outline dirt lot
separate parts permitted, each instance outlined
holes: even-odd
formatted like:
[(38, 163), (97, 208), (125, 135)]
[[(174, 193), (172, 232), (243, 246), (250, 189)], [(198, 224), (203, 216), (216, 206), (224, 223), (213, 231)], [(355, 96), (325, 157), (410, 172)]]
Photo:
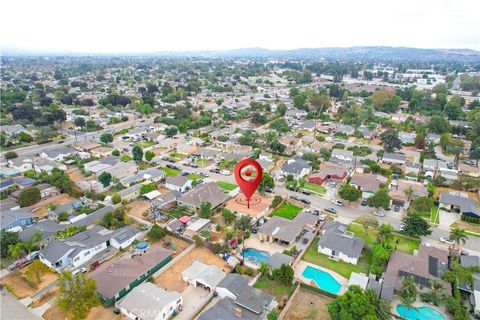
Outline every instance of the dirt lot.
[(330, 319), (327, 308), (328, 304), (331, 300), (323, 296), (319, 295), (307, 290), (301, 288), (297, 295), (295, 296), (293, 301), (285, 316), (285, 319), (294, 320), (319, 320)]
[(55, 287), (49, 290), (39, 298), (33, 301), (31, 305), (30, 306), (31, 308), (35, 308), (40, 306), (52, 299), (55, 296), (59, 289), (56, 285)]
[(140, 219), (145, 220), (145, 218), (142, 214), (150, 207), (150, 203), (148, 201), (142, 200), (135, 200), (127, 205), (128, 209), (128, 214), (135, 217)]
[(1, 279), (0, 283), (6, 287), (9, 291), (19, 299), (25, 298), (30, 296), (47, 286), (59, 278), (57, 275), (50, 271), (42, 276), (40, 283), (37, 283), (35, 287), (30, 284), (24, 277), (25, 272), (28, 270), (29, 266), (24, 268), (17, 271), (19, 272), (13, 272)]
[(77, 199), (73, 198), (66, 194), (62, 194), (45, 200), (44, 200), (30, 207), (30, 208), (32, 212), (35, 216), (40, 217), (45, 216), (47, 213), (47, 207), (49, 204), (60, 205)]
[[(173, 257), (175, 257), (185, 250), (191, 244), (181, 239), (168, 235), (163, 239), (168, 239), (169, 240), (174, 244), (177, 249), (178, 250), (173, 251)], [(152, 244), (151, 247), (163, 247), (163, 242), (163, 240), (159, 242), (157, 242)], [(170, 246), (166, 246), (168, 247), (164, 247), (165, 248), (169, 250), (175, 250)]]
[(67, 173), (71, 180), (76, 181), (82, 180), (85, 179), (85, 178), (81, 171), (79, 170), (72, 170), (71, 172)]
[[(112, 310), (112, 308), (106, 308), (100, 305), (91, 309), (86, 319), (87, 320), (118, 320), (122, 319), (122, 315), (115, 315)], [(47, 320), (65, 320), (70, 318), (61, 311), (57, 306), (53, 306), (44, 313), (43, 318)]]
[(161, 287), (169, 291), (174, 290), (178, 292), (183, 292), (187, 288), (187, 284), (181, 279), (181, 272), (187, 268), (196, 260), (206, 264), (214, 265), (220, 268), (226, 272), (230, 272), (230, 268), (226, 264), (226, 262), (219, 257), (215, 255), (207, 249), (203, 247), (197, 247), (191, 251), (166, 271), (162, 273), (159, 277), (155, 278), (155, 283)]
[(435, 190), (434, 199), (438, 199), (440, 195), (440, 193), (445, 192), (458, 192), (467, 193), (470, 199), (475, 199), (473, 200), (479, 201), (480, 200), (478, 194), (474, 193), (475, 192), (460, 191), (453, 189), (445, 187), (436, 187)]

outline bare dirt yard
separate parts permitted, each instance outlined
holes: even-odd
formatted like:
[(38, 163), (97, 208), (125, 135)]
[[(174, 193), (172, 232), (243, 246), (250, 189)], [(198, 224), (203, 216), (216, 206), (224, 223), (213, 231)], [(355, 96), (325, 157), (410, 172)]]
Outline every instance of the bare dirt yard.
[(30, 207), (29, 207), (31, 211), (34, 215), (38, 217), (42, 217), (46, 215), (47, 213), (47, 206), (50, 205), (61, 205), (68, 202), (76, 200), (76, 199), (72, 197), (67, 194), (60, 194), (60, 195), (46, 199), (35, 204)]
[[(166, 235), (161, 241), (151, 244), (151, 247), (163, 247), (167, 249), (168, 250), (173, 251), (173, 257), (175, 257), (185, 250), (190, 244), (188, 242), (170, 235)], [(172, 242), (176, 249), (169, 245), (164, 245), (164, 240), (168, 240)]]
[(438, 199), (440, 195), (440, 193), (445, 192), (460, 192), (468, 194), (468, 196), (469, 198), (474, 200), (479, 201), (479, 195), (473, 192), (461, 191), (445, 187), (436, 187), (435, 190), (434, 199)]
[(146, 210), (150, 208), (150, 204), (148, 201), (142, 200), (135, 200), (127, 205), (128, 209), (127, 214), (142, 220), (146, 220), (146, 218), (142, 215)]
[(181, 293), (189, 286), (182, 280), (181, 273), (195, 261), (199, 261), (203, 263), (216, 266), (228, 273), (230, 269), (224, 260), (211, 252), (207, 248), (201, 247), (197, 247), (191, 251), (155, 279), (155, 283), (166, 290), (170, 291), (174, 290)]
[(57, 293), (59, 289), (56, 285), (55, 287), (49, 290), (40, 297), (38, 299), (34, 300), (30, 306), (31, 308), (35, 308), (40, 306), (54, 298)]
[[(118, 320), (122, 319), (122, 315), (117, 315), (113, 313), (113, 308), (106, 308), (100, 305), (91, 309), (88, 315), (85, 319), (88, 320)], [(51, 308), (47, 309), (45, 313), (43, 314), (43, 318), (47, 320), (61, 320), (72, 319), (63, 312), (56, 306), (52, 306)]]
[(35, 267), (34, 263), (30, 265), (20, 269), (13, 272), (1, 279), (0, 283), (19, 299), (31, 296), (38, 291), (44, 288), (59, 278), (54, 272), (49, 271), (45, 273), (40, 276), (40, 281), (36, 283), (30, 282), (25, 275), (26, 275), (30, 267)]
[(330, 319), (327, 308), (329, 303), (333, 300), (317, 294), (311, 291), (301, 288), (297, 295), (294, 298), (291, 305), (287, 311), (284, 319), (295, 320), (319, 320)]

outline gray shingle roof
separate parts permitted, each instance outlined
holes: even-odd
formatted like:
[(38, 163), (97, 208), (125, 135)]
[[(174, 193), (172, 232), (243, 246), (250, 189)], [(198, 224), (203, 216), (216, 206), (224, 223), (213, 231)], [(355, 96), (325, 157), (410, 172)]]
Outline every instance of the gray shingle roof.
[(296, 158), (291, 159), (295, 161), (287, 161), (282, 167), (282, 171), (289, 173), (296, 174), (300, 174), (303, 169), (307, 169), (311, 167), (310, 166), (309, 162), (299, 157), (294, 157)]
[(1, 228), (5, 227), (9, 225), (15, 221), (20, 219), (33, 218), (33, 216), (29, 211), (27, 208), (21, 208), (17, 210), (2, 211), (1, 214)]
[(229, 273), (217, 286), (217, 288), (224, 288), (231, 292), (235, 295), (238, 296), (244, 288), (248, 285), (248, 281), (240, 275), (239, 274), (235, 274)]
[(328, 221), (324, 227), (324, 233), (318, 242), (318, 246), (341, 252), (346, 255), (350, 257), (360, 257), (365, 244), (364, 240), (355, 236), (352, 234), (347, 232), (348, 225), (338, 222), (334, 222)]
[(64, 229), (69, 225), (61, 224), (57, 223), (51, 220), (43, 220), (19, 232), (19, 236), (22, 241), (29, 240), (36, 232), (40, 232), (42, 235), (42, 240), (46, 239), (54, 235), (59, 231)]
[(223, 190), (214, 182), (209, 182), (211, 183), (202, 184), (195, 187), (191, 190), (187, 192), (180, 197), (179, 202), (196, 207), (200, 207), (203, 202), (210, 202), (214, 209), (226, 200), (226, 196)]
[(293, 220), (289, 220), (281, 217), (275, 216), (262, 225), (259, 232), (266, 235), (272, 236), (275, 238), (289, 243), (295, 240), (295, 238), (302, 230), (306, 226), (315, 224), (319, 218), (309, 213), (300, 212)]
[(235, 315), (236, 312), (239, 307), (231, 298), (226, 297), (220, 300), (213, 306), (202, 313), (198, 318), (198, 320), (221, 320), (232, 319), (255, 320), (261, 320), (263, 315), (259, 315), (246, 309), (241, 308), (241, 318)]

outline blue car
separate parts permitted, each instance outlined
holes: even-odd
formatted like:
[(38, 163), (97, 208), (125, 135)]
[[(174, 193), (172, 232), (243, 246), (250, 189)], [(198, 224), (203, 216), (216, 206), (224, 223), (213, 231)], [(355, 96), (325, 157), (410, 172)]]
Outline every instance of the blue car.
[(182, 171), (181, 176), (186, 176), (190, 173), (186, 172), (183, 172)]

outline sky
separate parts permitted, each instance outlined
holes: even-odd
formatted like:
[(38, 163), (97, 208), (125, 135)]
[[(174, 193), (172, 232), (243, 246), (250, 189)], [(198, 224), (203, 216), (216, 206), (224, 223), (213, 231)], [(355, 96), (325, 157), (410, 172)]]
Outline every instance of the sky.
[(402, 46), (424, 48), (464, 48), (480, 50), (480, 0), (295, 0), (291, 1), (277, 0), (144, 0), (2, 0), (0, 24), (0, 47), (30, 51), (48, 52), (104, 53), (212, 50), (224, 50), (259, 47), (270, 49), (282, 49), (363, 46)]

